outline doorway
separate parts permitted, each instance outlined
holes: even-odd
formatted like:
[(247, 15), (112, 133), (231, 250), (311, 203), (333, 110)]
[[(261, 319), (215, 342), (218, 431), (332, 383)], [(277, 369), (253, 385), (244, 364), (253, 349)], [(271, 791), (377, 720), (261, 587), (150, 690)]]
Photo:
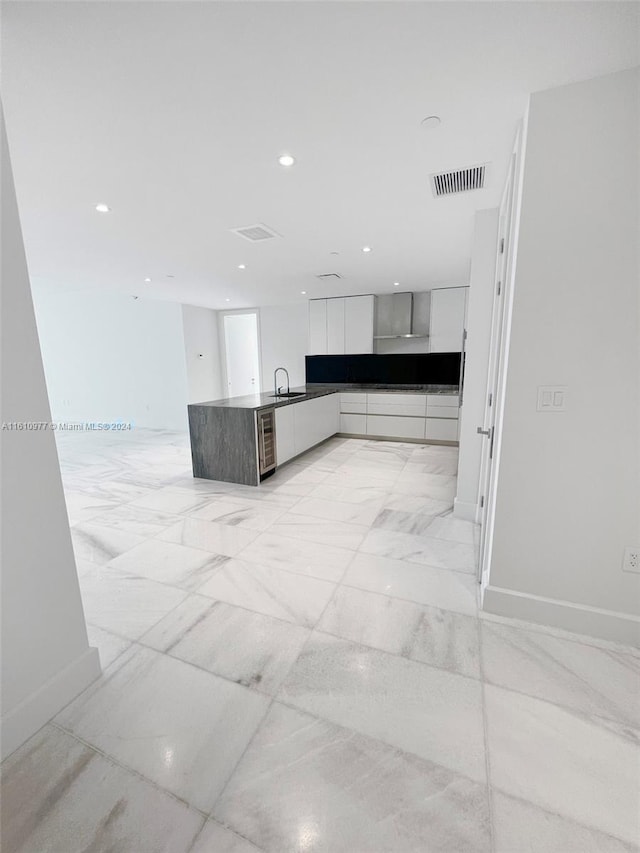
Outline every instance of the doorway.
[(260, 353), (258, 315), (257, 311), (223, 313), (222, 315), (227, 396), (232, 397), (244, 396), (259, 393), (261, 387), (260, 376)]

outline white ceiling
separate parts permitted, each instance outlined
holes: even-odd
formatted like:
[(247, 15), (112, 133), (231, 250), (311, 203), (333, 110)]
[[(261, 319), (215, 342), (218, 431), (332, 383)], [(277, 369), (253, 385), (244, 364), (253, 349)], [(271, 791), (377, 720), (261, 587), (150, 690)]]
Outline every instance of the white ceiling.
[[(352, 2), (107, 2), (3, 2), (2, 91), (28, 259), (34, 284), (55, 289), (101, 288), (219, 308), (284, 303), (326, 294), (391, 291), (395, 280), (405, 289), (422, 290), (436, 283), (465, 284), (468, 279), (474, 211), (498, 204), (518, 120), (525, 112), (528, 93), (637, 65), (640, 6), (636, 3)], [(491, 162), (485, 190), (435, 200), (429, 185), (430, 172)], [(263, 222), (283, 236), (263, 244), (249, 244), (228, 229)], [(423, 131), (420, 120), (434, 113), (443, 119), (438, 130)], [(287, 171), (276, 163), (281, 152), (293, 152), (298, 163)], [(318, 281), (317, 274), (337, 271), (345, 278), (333, 286)], [(113, 211), (100, 216), (93, 207), (105, 201)]]

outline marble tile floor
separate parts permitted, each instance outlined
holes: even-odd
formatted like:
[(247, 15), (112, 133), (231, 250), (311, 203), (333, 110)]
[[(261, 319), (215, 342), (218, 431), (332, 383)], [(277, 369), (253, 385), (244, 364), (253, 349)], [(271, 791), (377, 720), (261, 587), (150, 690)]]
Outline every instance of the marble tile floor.
[(457, 455), (455, 448), (335, 438), (284, 467), (257, 489), (191, 478), (187, 435), (139, 429), (127, 435), (58, 434), (58, 445), (89, 638), (100, 652), (104, 675), (4, 762), (2, 769), (2, 848), (5, 853), (291, 853), (636, 853), (640, 850), (640, 654), (635, 650), (478, 613), (475, 575), (478, 533), (474, 525), (452, 517)]

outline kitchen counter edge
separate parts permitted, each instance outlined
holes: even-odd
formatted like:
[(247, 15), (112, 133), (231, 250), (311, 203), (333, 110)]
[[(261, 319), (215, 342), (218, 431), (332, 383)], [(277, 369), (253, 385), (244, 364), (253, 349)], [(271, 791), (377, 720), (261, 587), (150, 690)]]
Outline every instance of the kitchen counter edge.
[(290, 389), (301, 394), (292, 398), (275, 398), (271, 393), (264, 393), (188, 404), (189, 408), (207, 407), (212, 408), (251, 409), (256, 411), (267, 408), (275, 408), (289, 405), (337, 393), (350, 391), (363, 393), (383, 391), (393, 393), (412, 393), (453, 395), (459, 393), (458, 386), (428, 385), (391, 386), (380, 384), (363, 386), (363, 385), (344, 384), (331, 386), (315, 385), (304, 386)]

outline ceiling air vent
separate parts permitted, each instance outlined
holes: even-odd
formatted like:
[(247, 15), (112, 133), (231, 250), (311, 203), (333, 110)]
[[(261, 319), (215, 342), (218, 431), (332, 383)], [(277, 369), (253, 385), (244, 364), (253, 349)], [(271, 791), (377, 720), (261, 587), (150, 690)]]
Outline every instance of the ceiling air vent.
[(433, 193), (435, 197), (440, 197), (483, 188), (485, 180), (486, 165), (479, 165), (462, 169), (430, 175)]
[(252, 242), (257, 242), (281, 236), (263, 224), (257, 224), (239, 228), (231, 229), (232, 232), (245, 239)]
[(333, 280), (342, 279), (341, 275), (337, 273), (327, 273), (323, 274), (318, 274), (316, 277), (321, 280), (327, 281), (328, 280)]

